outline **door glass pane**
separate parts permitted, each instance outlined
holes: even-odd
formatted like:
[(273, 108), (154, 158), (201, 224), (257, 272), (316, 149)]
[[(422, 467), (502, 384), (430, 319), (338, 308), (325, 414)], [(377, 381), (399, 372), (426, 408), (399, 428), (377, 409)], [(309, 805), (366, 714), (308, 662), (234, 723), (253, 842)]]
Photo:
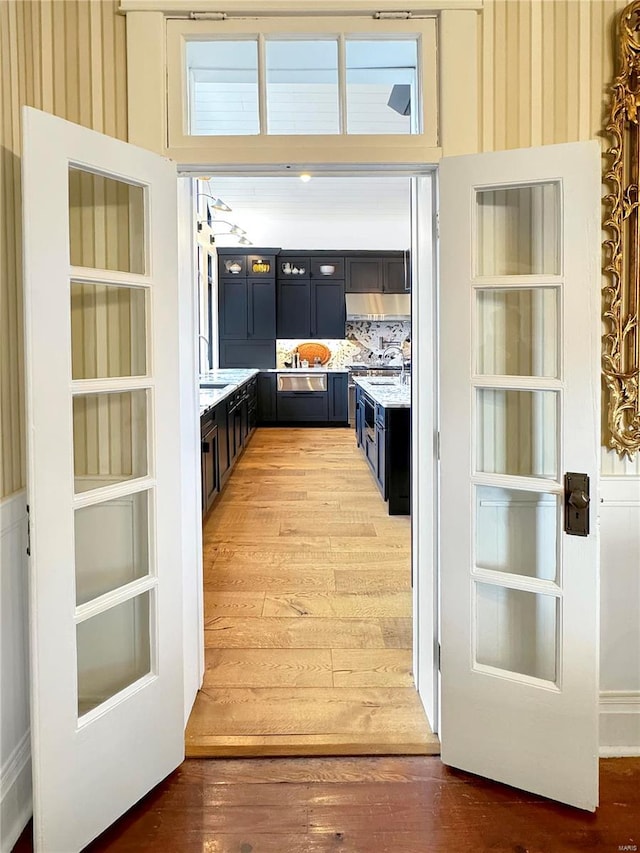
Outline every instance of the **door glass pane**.
[(193, 135), (251, 135), (260, 133), (258, 99), (258, 52), (256, 39), (240, 40), (219, 39), (203, 41), (189, 41), (186, 45), (187, 80), (188, 90), (188, 134)]
[(151, 671), (150, 615), (151, 595), (146, 592), (78, 624), (76, 629), (78, 694), (78, 713), (79, 717), (98, 706), (114, 695)]
[(145, 222), (144, 191), (143, 187), (71, 167), (69, 171), (69, 219), (70, 261), (72, 265), (97, 269), (114, 270), (144, 275), (146, 270), (145, 255)]
[(534, 289), (502, 289), (480, 290), (476, 291), (477, 309), (477, 373), (487, 375), (504, 375), (558, 377), (558, 290), (554, 288), (538, 288)]
[(73, 401), (74, 465), (76, 493), (144, 476), (148, 473), (147, 390), (130, 391), (99, 394), (75, 395)]
[(554, 682), (557, 676), (556, 667), (557, 601), (556, 597), (481, 583), (475, 583), (476, 611), (476, 663)]
[(560, 189), (558, 183), (545, 183), (536, 185), (476, 191), (477, 237), (477, 276), (532, 275), (559, 275), (561, 271), (560, 242)]
[(409, 134), (418, 132), (417, 62), (417, 43), (415, 39), (403, 40), (365, 40), (347, 39), (346, 47), (347, 134)]
[(144, 375), (146, 372), (146, 338), (145, 291), (141, 288), (134, 288), (78, 282), (71, 282), (71, 314), (72, 376), (73, 380)]
[(557, 474), (557, 393), (550, 391), (530, 391), (477, 388), (477, 450), (476, 471), (486, 473), (556, 478)]
[(315, 40), (311, 41), (291, 40), (282, 41), (270, 40), (266, 42), (267, 130), (268, 134), (339, 134), (338, 81), (338, 49), (336, 40)]
[(546, 580), (555, 581), (557, 577), (557, 536), (559, 513), (557, 496), (551, 494), (476, 485), (476, 547), (475, 564), (477, 568), (514, 574)]
[(75, 537), (76, 603), (80, 605), (130, 582), (145, 576), (149, 573), (149, 492), (143, 491), (76, 510), (74, 515)]

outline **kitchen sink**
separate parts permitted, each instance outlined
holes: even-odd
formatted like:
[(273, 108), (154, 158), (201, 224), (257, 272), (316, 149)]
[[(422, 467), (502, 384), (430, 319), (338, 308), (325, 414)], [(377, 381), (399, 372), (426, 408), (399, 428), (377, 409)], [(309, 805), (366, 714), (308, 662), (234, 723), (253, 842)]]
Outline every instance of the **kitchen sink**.
[(389, 386), (400, 387), (400, 383), (394, 380), (386, 379), (371, 378), (367, 378), (366, 381), (371, 384), (385, 386)]
[(205, 382), (200, 384), (200, 390), (206, 390), (223, 389), (228, 387), (232, 383), (224, 382)]

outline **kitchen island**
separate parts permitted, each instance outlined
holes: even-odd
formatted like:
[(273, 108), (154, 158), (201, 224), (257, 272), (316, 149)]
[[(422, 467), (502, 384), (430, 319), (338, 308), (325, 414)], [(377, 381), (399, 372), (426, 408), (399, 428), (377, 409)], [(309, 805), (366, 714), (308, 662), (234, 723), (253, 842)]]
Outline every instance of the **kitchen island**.
[(356, 386), (356, 410), (355, 427), (357, 444), (362, 450), (373, 474), (383, 499), (388, 502), (389, 515), (410, 515), (411, 493), (411, 394), (410, 387), (401, 383), (399, 379), (381, 377), (353, 378)]

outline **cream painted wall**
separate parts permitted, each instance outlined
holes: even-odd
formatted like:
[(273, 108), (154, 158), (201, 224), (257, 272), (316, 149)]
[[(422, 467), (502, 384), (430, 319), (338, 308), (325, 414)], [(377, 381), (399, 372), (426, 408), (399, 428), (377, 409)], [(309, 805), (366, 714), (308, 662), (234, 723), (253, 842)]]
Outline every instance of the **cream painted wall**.
[(117, 13), (117, 0), (15, 0), (0, 3), (0, 139), (2, 148), (0, 156), (0, 218), (3, 223), (0, 234), (0, 498), (25, 487), (24, 375), (23, 368), (20, 159), (20, 107), (27, 104), (122, 139), (127, 139), (127, 114), (125, 18)]

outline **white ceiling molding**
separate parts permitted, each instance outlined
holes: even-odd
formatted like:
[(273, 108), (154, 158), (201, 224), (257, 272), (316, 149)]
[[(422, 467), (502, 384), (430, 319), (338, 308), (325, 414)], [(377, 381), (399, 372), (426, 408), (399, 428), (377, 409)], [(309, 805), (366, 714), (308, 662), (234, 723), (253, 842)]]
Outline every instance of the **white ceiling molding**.
[(370, 0), (121, 0), (119, 8), (121, 12), (162, 12), (165, 16), (189, 18), (192, 13), (221, 13), (225, 18), (243, 16), (254, 16), (258, 17), (277, 16), (299, 17), (310, 16), (364, 16), (372, 17), (379, 12), (409, 12), (413, 18), (422, 15), (432, 15), (443, 10), (482, 10), (484, 0), (381, 0), (377, 2)]

